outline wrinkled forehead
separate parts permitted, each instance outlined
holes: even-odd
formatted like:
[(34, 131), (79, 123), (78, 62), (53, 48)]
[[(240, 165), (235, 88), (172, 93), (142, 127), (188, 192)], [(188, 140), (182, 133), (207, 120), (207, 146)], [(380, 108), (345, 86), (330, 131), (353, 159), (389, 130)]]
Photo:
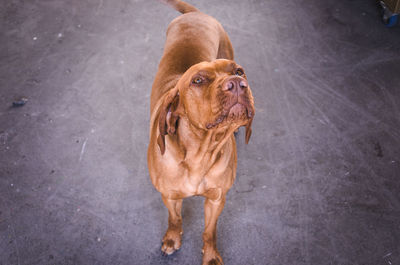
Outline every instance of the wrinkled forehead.
[(188, 72), (191, 74), (195, 74), (197, 72), (202, 71), (212, 73), (232, 73), (235, 69), (239, 67), (239, 65), (234, 62), (235, 61), (224, 59), (218, 59), (211, 62), (202, 62), (192, 66), (189, 70)]

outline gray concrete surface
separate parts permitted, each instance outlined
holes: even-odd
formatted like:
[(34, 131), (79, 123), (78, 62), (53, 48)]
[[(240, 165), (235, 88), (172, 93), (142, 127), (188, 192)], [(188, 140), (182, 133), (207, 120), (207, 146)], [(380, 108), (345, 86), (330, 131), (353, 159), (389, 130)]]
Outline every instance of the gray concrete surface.
[[(221, 22), (230, 36), (235, 49), (237, 62), (244, 66), (255, 96), (257, 110), (250, 144), (245, 146), (241, 130), (238, 140), (238, 175), (218, 224), (218, 246), (226, 265), (233, 264), (353, 264), (400, 265), (400, 26), (388, 30), (382, 23), (374, 1), (353, 0), (311, 1), (210, 1), (189, 1)], [(185, 232), (181, 250), (169, 257), (161, 257), (160, 242), (167, 225), (167, 212), (149, 179), (146, 162), (148, 136), (150, 88), (161, 56), (167, 24), (179, 13), (153, 0), (102, 0), (42, 1), (2, 0), (0, 8), (0, 264), (201, 264), (203, 218), (202, 197), (185, 199), (183, 210)], [(12, 108), (12, 102), (22, 96), (29, 100), (24, 107)]]

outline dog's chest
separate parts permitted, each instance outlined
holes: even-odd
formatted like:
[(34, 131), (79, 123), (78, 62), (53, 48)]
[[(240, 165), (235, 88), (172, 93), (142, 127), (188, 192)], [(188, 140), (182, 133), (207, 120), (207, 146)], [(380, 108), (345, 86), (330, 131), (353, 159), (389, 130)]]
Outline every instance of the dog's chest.
[(208, 168), (203, 165), (195, 165), (194, 163), (190, 163), (190, 167), (184, 160), (178, 165), (179, 169), (174, 179), (165, 179), (168, 189), (167, 193), (168, 197), (176, 199), (199, 195), (204, 195), (212, 193), (216, 190), (224, 190), (226, 186), (231, 186), (234, 178), (233, 173), (227, 165), (221, 166), (215, 166)]
[(167, 197), (171, 199), (179, 199), (199, 195), (203, 195), (208, 189), (207, 183), (205, 177), (199, 178), (201, 177), (194, 177), (187, 174), (183, 174), (173, 179), (163, 179), (163, 187), (160, 191)]
[(204, 174), (206, 173), (204, 169), (198, 166), (197, 167), (189, 166), (186, 162), (182, 161), (180, 164), (180, 166), (183, 172), (181, 180), (181, 192), (188, 196), (200, 195), (202, 194), (206, 191), (207, 187), (207, 176)]
[(207, 187), (206, 186), (206, 182), (204, 177), (199, 181), (200, 180), (195, 180), (195, 182), (193, 178), (188, 177), (183, 179), (183, 192), (188, 196), (200, 195), (204, 193)]

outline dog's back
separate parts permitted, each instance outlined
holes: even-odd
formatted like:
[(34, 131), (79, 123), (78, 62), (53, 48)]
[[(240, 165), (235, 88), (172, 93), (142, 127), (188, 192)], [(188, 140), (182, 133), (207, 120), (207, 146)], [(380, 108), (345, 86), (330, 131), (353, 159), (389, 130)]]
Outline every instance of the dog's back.
[(163, 56), (160, 62), (157, 74), (152, 87), (151, 104), (151, 111), (160, 97), (175, 86), (177, 81), (183, 73), (193, 65), (205, 61), (209, 62), (221, 58), (233, 60), (234, 54), (232, 46), (228, 36), (222, 26), (217, 20), (210, 16), (201, 12), (196, 8), (191, 5), (179, 0), (161, 0), (165, 3), (182, 13), (182, 15), (174, 19), (168, 26), (166, 42), (165, 43)]

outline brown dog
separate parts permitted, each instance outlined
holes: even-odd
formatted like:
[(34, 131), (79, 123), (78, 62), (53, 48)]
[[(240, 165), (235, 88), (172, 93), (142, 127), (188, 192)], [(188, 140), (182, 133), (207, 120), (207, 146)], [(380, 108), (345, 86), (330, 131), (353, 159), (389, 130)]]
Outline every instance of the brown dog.
[(252, 95), (243, 69), (233, 61), (233, 51), (230, 40), (219, 22), (188, 4), (178, 0), (165, 0), (165, 2), (184, 14), (170, 22), (167, 32), (167, 37), (163, 55), (152, 87), (151, 102), (150, 142), (148, 149), (148, 163), (151, 180), (156, 189), (162, 194), (163, 201), (169, 211), (168, 228), (163, 239), (162, 252), (169, 255), (181, 247), (182, 223), (181, 211), (183, 198), (196, 195), (205, 196), (205, 229), (203, 235), (203, 264), (223, 264), (222, 259), (216, 248), (216, 230), (217, 220), (225, 204), (225, 196), (235, 180), (237, 159), (234, 131), (242, 126), (246, 126), (246, 144), (251, 136), (251, 124), (255, 113)]

